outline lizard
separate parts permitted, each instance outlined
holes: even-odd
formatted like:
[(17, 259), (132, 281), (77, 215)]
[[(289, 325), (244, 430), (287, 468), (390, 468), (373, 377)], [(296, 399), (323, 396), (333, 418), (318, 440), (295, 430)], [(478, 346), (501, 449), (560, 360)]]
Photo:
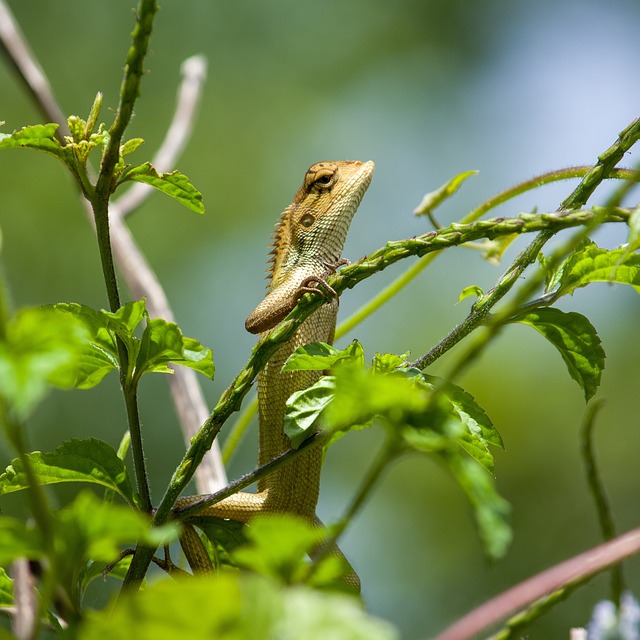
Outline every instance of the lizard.
[[(259, 422), (259, 442), (258, 465), (262, 466), (290, 449), (291, 445), (283, 430), (285, 403), (292, 394), (313, 385), (323, 373), (318, 371), (281, 372), (283, 364), (296, 348), (314, 342), (333, 343), (338, 304), (337, 295), (325, 284), (325, 278), (337, 269), (351, 221), (370, 183), (374, 168), (373, 161), (323, 161), (312, 165), (306, 172), (303, 183), (290, 206), (285, 209), (276, 225), (268, 269), (269, 283), (266, 296), (246, 320), (245, 329), (254, 334), (263, 334), (273, 328), (291, 312), (304, 292), (318, 288), (329, 295), (326, 302), (300, 325), (294, 334), (269, 360), (258, 378)], [(257, 514), (274, 513), (292, 513), (320, 525), (315, 512), (319, 494), (322, 449), (314, 446), (289, 464), (281, 467), (259, 481), (256, 493), (239, 492), (198, 512), (197, 516), (209, 516), (247, 522)], [(210, 562), (193, 528), (186, 526), (183, 531), (181, 543), (193, 570), (204, 569)], [(185, 507), (203, 496), (181, 497), (176, 503), (176, 507)], [(359, 580), (354, 573), (348, 582), (359, 591)]]

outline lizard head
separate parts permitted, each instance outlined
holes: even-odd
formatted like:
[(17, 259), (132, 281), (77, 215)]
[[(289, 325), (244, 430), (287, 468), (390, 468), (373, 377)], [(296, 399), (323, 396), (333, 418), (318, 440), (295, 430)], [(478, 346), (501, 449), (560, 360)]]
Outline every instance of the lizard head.
[(340, 257), (351, 221), (372, 178), (374, 167), (374, 162), (346, 161), (322, 161), (311, 166), (305, 174), (304, 182), (296, 194), (292, 203), (283, 213), (276, 227), (270, 269), (272, 287), (286, 277), (289, 270), (308, 260), (326, 264), (336, 263)]
[(351, 221), (372, 178), (374, 167), (374, 162), (346, 161), (324, 161), (312, 165), (305, 174), (304, 182), (296, 194), (292, 204), (285, 210), (276, 226), (269, 270), (271, 290), (245, 322), (246, 329), (252, 333), (259, 333), (272, 328), (292, 310), (304, 289), (304, 282), (316, 278), (323, 278), (339, 260)]

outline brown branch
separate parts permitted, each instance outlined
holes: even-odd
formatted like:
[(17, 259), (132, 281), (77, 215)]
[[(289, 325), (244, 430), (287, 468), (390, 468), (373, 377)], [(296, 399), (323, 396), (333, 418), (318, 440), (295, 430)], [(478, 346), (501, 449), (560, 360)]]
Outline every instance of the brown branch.
[(640, 527), (609, 541), (542, 572), (495, 597), (461, 618), (439, 635), (433, 640), (468, 640), (491, 627), (503, 619), (562, 587), (582, 582), (613, 565), (640, 551)]

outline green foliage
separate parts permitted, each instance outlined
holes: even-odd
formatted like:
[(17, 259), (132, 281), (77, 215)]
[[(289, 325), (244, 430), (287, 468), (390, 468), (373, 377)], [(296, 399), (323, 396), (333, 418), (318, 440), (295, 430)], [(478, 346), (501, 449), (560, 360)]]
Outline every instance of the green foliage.
[[(176, 364), (189, 367), (211, 378), (215, 371), (211, 351), (194, 339), (183, 336), (177, 325), (158, 318), (149, 320), (145, 305), (145, 300), (127, 303), (116, 312), (96, 311), (86, 306), (74, 303), (63, 303), (55, 305), (56, 309), (72, 316), (84, 325), (89, 337), (82, 350), (75, 386), (79, 388), (89, 388), (99, 383), (110, 371), (119, 367), (117, 339), (121, 340), (127, 352), (129, 367), (126, 378), (136, 386), (142, 375), (148, 372), (174, 373), (168, 364)], [(134, 333), (143, 318), (148, 320), (140, 339)]]
[(46, 394), (51, 385), (66, 388), (73, 385), (81, 347), (88, 335), (81, 323), (74, 318), (49, 308), (24, 308), (7, 322), (4, 335), (0, 337), (0, 398), (4, 404), (12, 410), (19, 419), (24, 419)]
[[(110, 445), (98, 439), (92, 438), (84, 440), (73, 439), (63, 443), (53, 451), (48, 453), (34, 452), (27, 455), (27, 462), (35, 473), (41, 485), (45, 485), (66, 482), (85, 482), (101, 485), (117, 493), (133, 507), (137, 502), (127, 468)], [(22, 490), (29, 488), (29, 480), (24, 468), (24, 461), (17, 457), (0, 477), (0, 495)]]
[(353, 640), (394, 640), (399, 636), (389, 624), (366, 614), (354, 598), (344, 595), (324, 593), (301, 587), (283, 588), (264, 578), (221, 573), (212, 580), (209, 576), (187, 580), (161, 580), (142, 591), (128, 594), (118, 600), (115, 608), (91, 613), (81, 628), (80, 635), (84, 640), (122, 640), (134, 637), (140, 640), (167, 640), (182, 636), (197, 640), (210, 638), (234, 640), (252, 640), (256, 638), (303, 638), (307, 640), (324, 640), (329, 637)]
[[(141, 0), (114, 124), (98, 123), (103, 97), (98, 93), (86, 121), (76, 115), (68, 117), (69, 136), (60, 137), (58, 124), (37, 124), (0, 136), (0, 149), (27, 148), (52, 155), (66, 166), (93, 210), (110, 312), (72, 303), (23, 310), (8, 318), (5, 290), (0, 290), (0, 418), (17, 456), (0, 477), (0, 495), (24, 491), (31, 509), (30, 520), (0, 516), (0, 565), (24, 558), (38, 563), (42, 618), (51, 621), (54, 608), (69, 626), (66, 637), (99, 638), (314, 638), (392, 639), (398, 635), (386, 624), (365, 614), (357, 600), (339, 594), (351, 569), (338, 554), (324, 553), (357, 513), (380, 474), (394, 458), (415, 452), (444, 466), (463, 491), (471, 507), (488, 557), (502, 558), (510, 544), (509, 504), (497, 493), (492, 448), (505, 446), (489, 416), (470, 393), (452, 382), (506, 322), (531, 325), (558, 350), (588, 401), (598, 390), (606, 358), (597, 333), (585, 316), (551, 307), (560, 298), (594, 282), (629, 284), (640, 293), (640, 208), (611, 207), (578, 210), (640, 136), (640, 121), (631, 124), (590, 170), (566, 170), (565, 177), (582, 175), (585, 179), (563, 204), (571, 213), (528, 215), (473, 223), (492, 208), (546, 180), (529, 181), (487, 201), (447, 229), (386, 245), (343, 276), (336, 275), (339, 293), (364, 278), (365, 266), (380, 270), (407, 255), (433, 256), (446, 247), (474, 242), (488, 260), (497, 262), (517, 234), (542, 232), (489, 293), (474, 285), (464, 288), (458, 300), (477, 296), (464, 331), (456, 327), (433, 351), (436, 359), (487, 321), (486, 341), (454, 364), (452, 375), (440, 379), (423, 371), (425, 360), (408, 363), (408, 354), (376, 354), (369, 366), (362, 345), (355, 340), (343, 350), (319, 342), (297, 348), (283, 367), (283, 372), (309, 370), (329, 372), (308, 388), (295, 393), (287, 400), (284, 430), (295, 449), (317, 432), (327, 448), (347, 433), (380, 424), (387, 435), (378, 459), (365, 475), (341, 521), (327, 532), (303, 519), (284, 514), (257, 517), (248, 525), (197, 515), (185, 518), (186, 531), (197, 525), (218, 575), (188, 580), (160, 580), (141, 592), (129, 588), (111, 607), (90, 613), (81, 602), (86, 586), (108, 567), (116, 578), (127, 578), (132, 588), (142, 580), (154, 550), (178, 540), (180, 525), (171, 521), (171, 503), (185, 487), (224, 418), (236, 409), (267, 357), (261, 349), (280, 339), (275, 331), (253, 351), (252, 359), (222, 398), (175, 473), (157, 510), (152, 509), (136, 397), (141, 377), (147, 372), (173, 373), (172, 365), (186, 366), (214, 378), (213, 353), (194, 339), (184, 336), (177, 324), (148, 316), (144, 299), (121, 305), (109, 238), (108, 202), (118, 187), (130, 181), (150, 185), (197, 213), (204, 213), (202, 194), (179, 172), (160, 173), (148, 162), (129, 164), (128, 157), (142, 146), (142, 138), (123, 139), (137, 99), (157, 2)], [(23, 424), (51, 387), (87, 389), (96, 386), (111, 371), (119, 369), (130, 428), (117, 453), (110, 444), (93, 438), (65, 441), (52, 452), (26, 452)], [(609, 221), (629, 223), (628, 245), (612, 250), (599, 248), (581, 233), (551, 258), (540, 258), (548, 293), (531, 301), (532, 287), (493, 318), (493, 309), (564, 221), (567, 227), (600, 223), (609, 215)], [(61, 510), (51, 510), (44, 485), (79, 482), (95, 484), (106, 490), (102, 500), (85, 490)], [(425, 197), (414, 213), (428, 216), (476, 171), (459, 174)], [(0, 567), (0, 606), (13, 605), (13, 582)], [(131, 441), (138, 494), (122, 460)], [(305, 296), (290, 327), (305, 317), (305, 301), (314, 303), (314, 296)], [(92, 153), (100, 168), (97, 179), (87, 167)], [(181, 576), (165, 549), (164, 567)], [(133, 561), (121, 551), (128, 545), (137, 545)], [(542, 284), (540, 271), (532, 283)], [(113, 504), (116, 495), (127, 504)]]
[(0, 567), (0, 606), (5, 607), (11, 606), (13, 603), (13, 580), (9, 577), (4, 569)]
[(493, 558), (501, 557), (506, 551), (512, 535), (507, 521), (509, 510), (508, 505), (497, 493), (490, 475), (494, 470), (494, 460), (489, 446), (503, 447), (502, 438), (485, 412), (472, 395), (457, 385), (423, 373), (408, 366), (404, 357), (391, 354), (376, 354), (370, 369), (364, 366), (363, 348), (355, 341), (343, 350), (315, 343), (298, 349), (286, 364), (287, 370), (333, 367), (332, 375), (325, 376), (309, 388), (292, 395), (288, 401), (285, 419), (285, 430), (295, 448), (322, 425), (330, 445), (346, 432), (371, 425), (377, 417), (389, 433), (390, 450), (394, 456), (402, 452), (417, 451), (431, 455), (444, 463), (465, 492), (474, 511), (480, 534), (488, 555)]
[(540, 308), (533, 311), (529, 311), (514, 317), (512, 321), (530, 325), (553, 344), (560, 353), (571, 376), (583, 389), (586, 401), (593, 397), (597, 391), (605, 364), (605, 354), (595, 329), (586, 317), (576, 312), (567, 313), (555, 308)]
[(477, 170), (471, 170), (457, 175), (432, 192), (426, 194), (423, 199), (414, 212), (417, 215), (431, 215), (434, 209), (438, 206), (445, 200), (453, 196), (458, 190), (464, 181), (470, 177), (479, 173)]
[[(129, 181), (141, 182), (147, 184), (172, 197), (194, 212), (204, 214), (204, 208), (201, 192), (197, 191), (186, 176), (178, 171), (166, 173), (158, 173), (151, 163), (147, 162), (139, 166), (126, 168), (120, 175), (119, 184)], [(126, 144), (123, 148), (123, 154), (131, 149), (131, 140), (128, 149)]]
[(543, 262), (543, 266), (547, 266), (547, 291), (556, 291), (555, 299), (562, 295), (571, 294), (578, 288), (586, 286), (593, 282), (600, 282), (624, 284), (630, 285), (640, 293), (640, 255), (636, 253), (630, 253), (626, 247), (613, 250), (602, 249), (592, 242), (587, 242), (572, 254), (556, 268)]
[[(90, 154), (95, 148), (104, 152), (109, 136), (104, 125), (100, 124), (96, 133), (92, 132), (96, 122), (86, 122), (77, 116), (72, 116), (67, 120), (71, 135), (62, 143), (56, 136), (59, 125), (54, 123), (27, 126), (10, 134), (0, 134), (0, 150), (14, 148), (27, 148), (42, 151), (54, 156), (66, 166), (79, 181), (87, 197), (92, 197), (93, 191), (87, 175), (86, 164)], [(118, 186), (128, 181), (143, 182), (170, 196), (191, 210), (197, 213), (204, 213), (202, 194), (195, 188), (186, 176), (178, 171), (159, 173), (148, 161), (136, 167), (125, 163), (124, 156), (136, 150), (143, 141), (138, 137), (124, 143), (120, 149), (120, 157), (116, 167), (116, 174), (114, 184)]]

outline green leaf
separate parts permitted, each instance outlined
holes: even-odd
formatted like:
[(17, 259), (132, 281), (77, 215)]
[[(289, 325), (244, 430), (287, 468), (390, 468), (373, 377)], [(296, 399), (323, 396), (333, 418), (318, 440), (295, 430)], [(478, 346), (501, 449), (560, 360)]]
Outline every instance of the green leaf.
[(436, 190), (426, 194), (421, 202), (414, 211), (414, 215), (428, 215), (446, 199), (454, 195), (466, 179), (479, 173), (476, 169), (458, 174)]
[(426, 406), (429, 394), (427, 389), (414, 378), (400, 371), (379, 375), (363, 369), (352, 367), (336, 369), (335, 382), (335, 398), (327, 410), (327, 423), (334, 429), (344, 430), (367, 422), (375, 416), (382, 416), (392, 424), (399, 425), (415, 415), (423, 412)]
[(402, 355), (390, 354), (384, 354), (376, 353), (372, 363), (372, 371), (377, 374), (382, 374), (394, 372), (404, 372), (416, 374), (421, 372), (416, 369), (411, 370), (408, 366), (407, 361), (409, 353), (406, 353)]
[(341, 364), (355, 364), (361, 366), (364, 364), (364, 350), (361, 345), (357, 340), (353, 340), (345, 349), (341, 350), (325, 343), (319, 342), (313, 343), (299, 347), (293, 352), (285, 362), (281, 371), (310, 370), (318, 370), (322, 371), (331, 369)]
[(601, 248), (593, 243), (589, 244), (572, 254), (560, 267), (553, 281), (558, 281), (559, 285), (558, 295), (572, 294), (576, 288), (583, 287), (592, 282), (601, 282), (627, 284), (631, 286), (640, 294), (640, 253), (628, 253), (626, 248), (611, 250)]
[(71, 315), (83, 324), (88, 334), (77, 363), (76, 377), (74, 386), (81, 389), (87, 389), (95, 386), (111, 371), (119, 368), (119, 360), (115, 334), (109, 325), (109, 319), (104, 311), (96, 311), (87, 306), (74, 303), (61, 303), (55, 305), (55, 309)]
[(0, 341), (0, 398), (20, 416), (24, 418), (44, 396), (51, 385), (66, 388), (73, 386), (83, 343), (87, 337), (86, 332), (81, 324), (74, 319), (47, 307), (39, 308), (24, 308), (8, 321), (4, 341)]
[(69, 160), (68, 154), (54, 135), (59, 125), (54, 123), (35, 125), (27, 126), (10, 134), (0, 134), (0, 149), (15, 148), (31, 148), (49, 153), (65, 163)]
[(81, 573), (88, 575), (92, 572), (88, 562), (108, 564), (117, 558), (123, 545), (130, 545), (140, 542), (154, 547), (170, 543), (178, 539), (179, 525), (175, 523), (169, 523), (160, 527), (153, 528), (149, 516), (127, 506), (111, 504), (100, 500), (87, 490), (78, 495), (69, 506), (54, 514), (54, 542), (53, 547), (55, 555), (54, 565), (58, 571), (56, 578), (72, 592), (77, 590), (77, 576)]
[(306, 575), (308, 568), (306, 557), (325, 537), (325, 533), (322, 529), (313, 526), (301, 517), (288, 514), (274, 514), (266, 516), (257, 516), (252, 521), (246, 532), (249, 544), (239, 548), (232, 554), (238, 565), (260, 574), (280, 581), (284, 584), (292, 584), (302, 581)]
[(512, 533), (509, 523), (510, 504), (497, 493), (493, 479), (472, 459), (461, 453), (448, 451), (441, 454), (450, 471), (465, 493), (473, 509), (478, 530), (486, 552), (491, 559), (498, 559), (504, 556), (510, 544), (512, 537)]
[[(64, 442), (52, 452), (42, 453), (37, 451), (26, 455), (41, 485), (46, 485), (65, 482), (86, 482), (101, 485), (116, 492), (131, 505), (135, 505), (136, 501), (130, 477), (124, 463), (118, 456), (116, 452), (108, 443), (92, 438), (84, 440), (74, 439)], [(17, 457), (0, 477), (0, 495), (27, 489), (29, 485), (21, 460)]]
[(484, 295), (483, 289), (476, 285), (471, 285), (464, 288), (461, 292), (458, 299), (458, 303), (467, 298), (468, 297), (474, 297), (478, 298)]
[(127, 155), (135, 151), (140, 145), (144, 143), (144, 140), (141, 138), (133, 138), (128, 140), (122, 145), (120, 149), (120, 153), (122, 156)]
[(483, 251), (483, 259), (484, 259), (491, 264), (496, 265), (500, 264), (503, 254), (511, 244), (520, 234), (509, 234), (482, 241), (479, 244)]
[(108, 326), (124, 340), (128, 340), (133, 336), (136, 329), (142, 320), (147, 317), (146, 302), (143, 297), (141, 300), (128, 302), (122, 306), (114, 313), (104, 310), (100, 311), (101, 315), (108, 319)]
[(7, 607), (13, 605), (13, 581), (7, 574), (4, 568), (0, 567), (0, 607)]
[(5, 516), (0, 516), (0, 565), (6, 566), (12, 563), (17, 558), (37, 559), (42, 558), (44, 554), (43, 543), (39, 533), (26, 525), (25, 523), (13, 518)]
[(332, 401), (335, 388), (335, 382), (333, 376), (324, 376), (315, 383), (306, 389), (293, 393), (286, 403), (284, 422), (284, 433), (289, 437), (293, 448), (297, 448), (311, 435), (317, 430), (318, 420), (322, 412)]
[(169, 173), (158, 173), (156, 169), (148, 162), (141, 165), (127, 169), (123, 172), (119, 181), (121, 183), (125, 181), (131, 180), (148, 184), (174, 198), (191, 210), (197, 213), (204, 213), (204, 206), (202, 200), (202, 194), (194, 187), (186, 176), (178, 171), (174, 171)]
[(513, 317), (512, 321), (530, 325), (551, 342), (561, 354), (571, 376), (583, 389), (586, 401), (593, 397), (597, 391), (605, 364), (605, 353), (595, 329), (588, 319), (579, 313), (573, 312), (566, 313), (550, 306)]
[(302, 587), (283, 588), (266, 579), (254, 576), (222, 573), (213, 577), (205, 576), (187, 580), (160, 580), (141, 591), (126, 593), (119, 597), (115, 605), (96, 612), (88, 612), (78, 635), (84, 640), (171, 640), (181, 637), (199, 640), (212, 638), (228, 640), (249, 640), (267, 638), (322, 640), (333, 638), (353, 640), (397, 640), (399, 636), (388, 623), (368, 615), (356, 599), (345, 595), (316, 592)]
[(158, 318), (149, 320), (143, 334), (136, 362), (136, 377), (140, 377), (144, 373), (151, 371), (166, 373), (174, 373), (167, 365), (171, 363), (189, 367), (205, 375), (210, 378), (214, 377), (215, 370), (211, 350), (203, 346), (195, 339), (184, 337), (178, 326), (173, 323)]
[(140, 323), (147, 315), (144, 299), (137, 301), (127, 303), (115, 312), (97, 311), (80, 304), (58, 304), (55, 309), (67, 312), (77, 318), (87, 329), (89, 336), (83, 348), (75, 386), (79, 388), (87, 388), (97, 385), (111, 370), (119, 368), (119, 360), (116, 336), (120, 338), (126, 347), (132, 375), (138, 380), (144, 373), (152, 371), (171, 373), (170, 363), (189, 367), (212, 378), (215, 372), (211, 351), (192, 338), (183, 336), (177, 324), (160, 319), (148, 320), (140, 340), (134, 334)]
[(246, 534), (247, 524), (232, 520), (225, 520), (220, 518), (209, 516), (198, 516), (198, 515), (187, 518), (186, 523), (194, 525), (203, 531), (210, 542), (216, 549), (216, 554), (220, 560), (228, 564), (231, 563), (230, 554), (236, 549), (247, 542)]

